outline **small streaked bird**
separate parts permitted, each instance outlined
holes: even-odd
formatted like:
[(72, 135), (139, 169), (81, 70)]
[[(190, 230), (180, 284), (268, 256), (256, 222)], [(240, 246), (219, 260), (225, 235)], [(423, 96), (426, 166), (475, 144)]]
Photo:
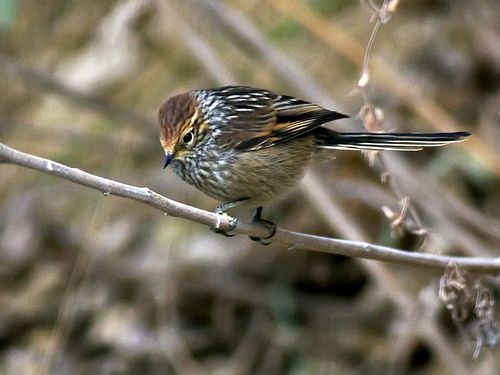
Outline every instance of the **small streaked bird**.
[(434, 147), (462, 141), (468, 136), (469, 132), (437, 133), (374, 133), (360, 132), (342, 133), (322, 127), (325, 123), (349, 117), (343, 114), (323, 108), (315, 104), (290, 96), (276, 94), (269, 90), (243, 86), (226, 86), (217, 88), (195, 90), (173, 96), (164, 102), (159, 110), (160, 140), (165, 153), (164, 168), (171, 164), (176, 174), (188, 183), (222, 203), (215, 211), (221, 213), (242, 203), (248, 203), (257, 208), (253, 219), (274, 229), (273, 224), (261, 218), (262, 205), (289, 193), (303, 176), (312, 158), (323, 149), (416, 151), (426, 147)]

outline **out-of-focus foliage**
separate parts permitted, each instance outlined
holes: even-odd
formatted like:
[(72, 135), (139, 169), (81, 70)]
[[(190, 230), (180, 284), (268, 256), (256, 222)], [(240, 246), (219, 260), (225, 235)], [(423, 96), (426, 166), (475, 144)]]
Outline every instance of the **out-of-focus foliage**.
[[(49, 373), (183, 373), (271, 374), (452, 373), (496, 374), (500, 365), (498, 349), (484, 348), (475, 362), (471, 362), (478, 333), (474, 316), (457, 329), (438, 297), (438, 276), (434, 273), (285, 248), (276, 243), (263, 248), (242, 237), (224, 238), (195, 223), (169, 217), (137, 203), (104, 196), (62, 180), (17, 167), (0, 164), (0, 373), (30, 374), (42, 369)], [(343, 108), (333, 108), (355, 115), (363, 103), (361, 95), (353, 93), (361, 69), (338, 50), (317, 37), (322, 23), (300, 24), (302, 13), (285, 14), (270, 0), (215, 1), (248, 21), (269, 49), (267, 55), (239, 35), (201, 1), (124, 0), (120, 1), (0, 0), (0, 141), (8, 145), (113, 179), (153, 189), (173, 199), (210, 210), (218, 203), (180, 181), (170, 170), (161, 170), (162, 154), (154, 124), (158, 106), (165, 97), (186, 90), (228, 83), (256, 85), (303, 97), (313, 96), (312, 86), (318, 86)], [(437, 131), (445, 124), (422, 115), (429, 107), (416, 108), (406, 97), (415, 92), (474, 134), (472, 146), (458, 145), (403, 156), (413, 175), (422, 176), (416, 185), (403, 176), (398, 184), (431, 233), (423, 249), (417, 249), (415, 237), (391, 238), (389, 223), (380, 210), (383, 205), (399, 210), (396, 195), (360, 153), (346, 152), (313, 166), (321, 184), (349, 222), (343, 222), (338, 215), (328, 218), (303, 189), (264, 211), (266, 217), (289, 229), (330, 236), (347, 237), (346, 231), (361, 233), (366, 240), (412, 250), (495, 257), (499, 254), (500, 231), (499, 128), (500, 92), (500, 5), (495, 1), (428, 0), (402, 2), (392, 20), (380, 29), (371, 59), (380, 58), (396, 75), (389, 77), (371, 69), (370, 99), (385, 112), (384, 130)], [(355, 1), (310, 0), (300, 3), (365, 46), (372, 28), (366, 7)], [(11, 68), (16, 65), (40, 72), (80, 93), (101, 98), (96, 107), (56, 89), (50, 91), (41, 79)], [(301, 92), (272, 64), (273, 53), (284, 54), (296, 70), (308, 75), (312, 84)], [(408, 82), (404, 92), (391, 91), (389, 78)], [(499, 278), (482, 280), (497, 298)], [(359, 121), (351, 120), (338, 125), (359, 130)], [(250, 212), (235, 211), (235, 215), (248, 220)], [(118, 115), (121, 107), (137, 116)]]

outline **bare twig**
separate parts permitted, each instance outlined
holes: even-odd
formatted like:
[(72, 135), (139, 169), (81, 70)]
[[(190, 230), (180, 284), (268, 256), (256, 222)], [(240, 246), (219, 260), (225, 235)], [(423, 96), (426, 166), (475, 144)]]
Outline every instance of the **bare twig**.
[[(375, 58), (372, 62), (377, 74), (376, 80), (378, 85), (386, 89), (412, 108), (414, 112), (431, 125), (441, 131), (447, 132), (463, 130), (465, 126), (455, 119), (453, 115), (441, 107), (432, 100), (423, 96), (420, 88), (415, 87), (415, 82), (411, 82), (392, 67), (379, 58)], [(331, 19), (327, 20), (316, 13), (306, 5), (296, 0), (268, 1), (268, 3), (281, 13), (288, 16), (306, 28), (317, 38), (333, 48), (355, 65), (363, 66), (364, 49), (361, 43), (353, 37)], [(500, 175), (500, 155), (481, 138), (476, 136), (461, 146), (475, 159), (480, 161), (483, 167), (487, 168), (497, 175)], [(413, 87), (412, 91), (407, 89)]]
[(55, 93), (76, 104), (97, 110), (111, 117), (121, 121), (132, 122), (149, 125), (151, 129), (155, 129), (156, 125), (155, 121), (148, 117), (140, 115), (133, 111), (125, 107), (111, 103), (105, 99), (89, 94), (87, 94), (72, 88), (55, 78), (24, 65), (15, 59), (0, 52), (0, 71), (7, 76), (12, 76), (22, 80), (33, 86)]
[[(375, 106), (369, 95), (370, 73), (369, 71), (371, 55), (375, 39), (381, 26), (389, 21), (397, 8), (398, 0), (385, 0), (379, 9), (371, 0), (363, 2), (373, 15), (371, 21), (375, 21), (365, 52), (360, 78), (357, 83), (357, 87), (362, 93), (364, 102), (357, 116), (358, 118), (362, 119), (364, 127), (369, 131), (382, 131), (383, 110)], [(375, 156), (378, 160), (380, 165), (380, 172), (383, 180), (387, 180), (400, 203), (401, 209), (399, 213), (387, 216), (388, 212), (384, 212), (390, 221), (391, 231), (394, 235), (401, 237), (407, 231), (420, 236), (420, 248), (425, 243), (428, 233), (418, 213), (410, 201), (410, 197), (406, 195), (400, 186), (399, 181), (390, 174), (387, 166), (386, 157), (383, 153), (371, 152), (368, 154), (373, 164)]]
[[(213, 213), (171, 200), (145, 187), (141, 188), (101, 177), (53, 161), (16, 150), (0, 142), (0, 160), (5, 163), (10, 163), (47, 173), (87, 187), (101, 191), (106, 196), (113, 195), (137, 201), (155, 208), (172, 216), (183, 218), (225, 231), (230, 230), (232, 226), (230, 217)], [(458, 257), (422, 253), (406, 252), (401, 250), (359, 241), (351, 241), (324, 237), (277, 229), (274, 240), (285, 245), (308, 250), (342, 255), (435, 269), (443, 270), (451, 261), (470, 272), (489, 274), (500, 274), (500, 258)], [(268, 229), (256, 224), (251, 224), (239, 222), (235, 229), (235, 233), (264, 237), (269, 235)]]

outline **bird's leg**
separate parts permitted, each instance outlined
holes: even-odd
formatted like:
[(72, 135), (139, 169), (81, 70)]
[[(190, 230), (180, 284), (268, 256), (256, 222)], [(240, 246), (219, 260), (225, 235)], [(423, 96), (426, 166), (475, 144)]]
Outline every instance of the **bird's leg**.
[(250, 198), (241, 198), (234, 201), (224, 203), (220, 205), (215, 209), (215, 213), (221, 214), (224, 213), (229, 209), (233, 208), (241, 204), (249, 199)]
[(225, 217), (230, 221), (231, 227), (228, 231), (224, 231), (216, 228), (211, 229), (216, 233), (221, 234), (227, 237), (231, 237), (235, 235), (233, 231), (238, 223), (238, 219), (232, 217), (226, 213), (227, 210), (237, 206), (244, 202), (248, 200), (248, 198), (243, 198), (233, 201), (224, 203), (220, 205), (215, 209), (215, 213), (221, 215)]
[(257, 241), (263, 245), (268, 245), (271, 243), (270, 239), (275, 235), (276, 231), (276, 224), (270, 221), (261, 218), (263, 207), (261, 206), (257, 208), (256, 209), (252, 219), (252, 223), (256, 223), (260, 224), (264, 226), (269, 230), (271, 234), (268, 237), (262, 238), (251, 236), (248, 237), (253, 241)]

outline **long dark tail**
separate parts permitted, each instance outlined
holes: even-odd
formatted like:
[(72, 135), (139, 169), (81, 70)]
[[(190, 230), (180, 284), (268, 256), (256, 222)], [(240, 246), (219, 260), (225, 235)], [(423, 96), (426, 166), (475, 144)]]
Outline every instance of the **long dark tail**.
[(435, 133), (371, 133), (367, 132), (353, 133), (340, 133), (327, 129), (323, 128), (317, 134), (318, 141), (317, 148), (352, 150), (384, 150), (407, 151), (418, 151), (425, 147), (435, 147), (462, 141), (471, 134), (467, 132)]

